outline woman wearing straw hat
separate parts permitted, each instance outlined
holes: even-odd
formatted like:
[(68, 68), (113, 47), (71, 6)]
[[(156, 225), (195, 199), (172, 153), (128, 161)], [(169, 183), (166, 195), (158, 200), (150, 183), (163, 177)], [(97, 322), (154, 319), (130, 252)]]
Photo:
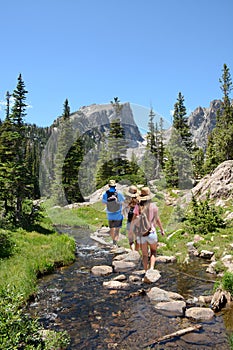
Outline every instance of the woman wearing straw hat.
[(148, 246), (150, 249), (150, 259), (149, 268), (154, 269), (156, 257), (156, 253), (158, 241), (158, 237), (156, 231), (156, 226), (158, 226), (162, 235), (165, 235), (162, 225), (161, 221), (158, 214), (158, 208), (155, 204), (150, 201), (155, 196), (150, 191), (149, 187), (142, 187), (141, 192), (138, 198), (139, 203), (135, 205), (134, 212), (132, 222), (130, 226), (130, 232), (132, 232), (134, 227), (134, 221), (139, 217), (142, 212), (146, 213), (149, 223), (150, 227), (148, 231), (142, 236), (140, 231), (137, 235), (137, 243), (141, 249), (144, 269), (146, 272), (148, 269)]
[(130, 232), (130, 227), (132, 219), (134, 214), (133, 213), (135, 206), (138, 202), (137, 197), (138, 197), (140, 193), (138, 189), (135, 185), (131, 185), (126, 189), (125, 194), (124, 192), (126, 198), (123, 212), (125, 217), (127, 218), (127, 222), (126, 227), (128, 233), (128, 237), (129, 243), (131, 250), (135, 250), (136, 248), (136, 242), (134, 233), (131, 230)]

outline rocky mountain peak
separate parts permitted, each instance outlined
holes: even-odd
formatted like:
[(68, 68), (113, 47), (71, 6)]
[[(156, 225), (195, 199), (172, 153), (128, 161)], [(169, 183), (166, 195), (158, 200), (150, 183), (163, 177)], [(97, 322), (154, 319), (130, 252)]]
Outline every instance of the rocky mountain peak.
[(82, 133), (87, 132), (97, 127), (101, 132), (108, 132), (111, 123), (114, 119), (119, 118), (124, 129), (126, 139), (129, 143), (129, 147), (137, 147), (138, 143), (144, 141), (137, 126), (135, 122), (132, 110), (129, 103), (122, 104), (122, 108), (121, 113), (117, 114), (112, 104), (93, 104), (89, 106), (83, 106), (76, 112), (71, 115), (71, 119), (74, 126), (76, 128)]
[(190, 130), (193, 136), (193, 141), (196, 142), (197, 146), (203, 148), (205, 151), (207, 144), (207, 140), (208, 136), (215, 126), (216, 124), (216, 116), (217, 112), (220, 108), (222, 103), (221, 100), (214, 100), (210, 102), (210, 104), (209, 108), (200, 107), (200, 106), (195, 109), (190, 115), (188, 119), (188, 123), (190, 127)]

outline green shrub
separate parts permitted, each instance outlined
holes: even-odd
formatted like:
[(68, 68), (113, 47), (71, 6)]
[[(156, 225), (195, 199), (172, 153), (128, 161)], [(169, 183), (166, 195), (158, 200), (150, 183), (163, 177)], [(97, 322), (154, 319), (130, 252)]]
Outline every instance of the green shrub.
[(185, 220), (185, 228), (190, 232), (194, 234), (206, 234), (210, 232), (214, 232), (216, 229), (225, 227), (226, 226), (223, 219), (222, 215), (223, 213), (222, 208), (217, 207), (211, 204), (210, 203), (208, 194), (207, 197), (204, 201), (197, 201), (194, 196), (192, 196), (191, 207), (186, 215)]
[(14, 242), (9, 232), (4, 231), (0, 231), (0, 259), (2, 258), (6, 258), (12, 255), (14, 246)]
[(233, 273), (227, 272), (225, 272), (222, 279), (222, 283), (223, 289), (229, 292), (233, 297)]

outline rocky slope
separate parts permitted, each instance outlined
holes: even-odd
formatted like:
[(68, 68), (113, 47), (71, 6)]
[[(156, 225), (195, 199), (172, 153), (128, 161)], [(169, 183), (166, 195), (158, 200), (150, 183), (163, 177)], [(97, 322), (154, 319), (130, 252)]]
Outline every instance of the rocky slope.
[(216, 205), (224, 206), (227, 202), (233, 198), (233, 160), (229, 160), (222, 163), (211, 173), (207, 175), (203, 178), (200, 181), (192, 190), (188, 192), (182, 200), (183, 204), (189, 202), (193, 193), (195, 197), (201, 200), (205, 199), (209, 192), (210, 198), (216, 202)]

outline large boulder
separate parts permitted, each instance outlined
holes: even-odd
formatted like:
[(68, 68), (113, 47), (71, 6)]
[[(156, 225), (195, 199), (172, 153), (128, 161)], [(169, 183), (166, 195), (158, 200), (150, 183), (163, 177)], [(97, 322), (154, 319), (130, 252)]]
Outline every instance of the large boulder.
[(222, 163), (211, 173), (202, 178), (198, 184), (182, 198), (180, 205), (184, 206), (190, 201), (192, 197), (192, 193), (197, 198), (200, 200), (206, 199), (208, 193), (211, 199), (215, 200), (216, 205), (223, 206), (225, 202), (224, 201), (228, 200), (233, 198), (233, 160), (229, 160)]

